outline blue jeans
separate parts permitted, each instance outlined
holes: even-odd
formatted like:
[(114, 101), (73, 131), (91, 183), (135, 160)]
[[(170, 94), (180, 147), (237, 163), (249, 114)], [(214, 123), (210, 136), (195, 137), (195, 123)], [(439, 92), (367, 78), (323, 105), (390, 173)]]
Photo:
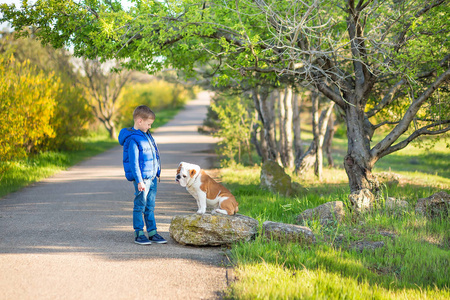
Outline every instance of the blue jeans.
[(149, 179), (144, 179), (145, 189), (144, 191), (138, 191), (138, 184), (135, 180), (133, 182), (135, 189), (135, 194), (133, 214), (133, 225), (135, 232), (142, 231), (144, 228), (144, 221), (149, 236), (153, 236), (157, 232), (156, 223), (154, 215), (155, 201), (157, 190), (157, 176), (153, 180)]

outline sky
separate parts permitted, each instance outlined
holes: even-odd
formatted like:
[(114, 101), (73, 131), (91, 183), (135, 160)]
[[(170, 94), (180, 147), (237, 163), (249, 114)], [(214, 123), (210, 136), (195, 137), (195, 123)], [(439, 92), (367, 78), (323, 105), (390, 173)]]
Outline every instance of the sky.
[[(0, 4), (15, 4), (16, 8), (20, 7), (21, 5), (22, 0), (0, 0)], [(6, 29), (10, 29), (9, 23), (5, 22), (1, 23), (0, 24), (0, 30)], [(31, 3), (35, 2), (32, 0), (27, 1), (30, 3)]]
[[(16, 4), (16, 6), (20, 5), (21, 1), (22, 0), (0, 0), (0, 4)], [(31, 0), (30, 2), (32, 2)]]
[[(0, 4), (15, 4), (17, 8), (20, 4), (20, 0), (0, 0)], [(1, 23), (0, 21), (0, 30), (7, 29), (5, 28), (10, 28), (8, 23)]]

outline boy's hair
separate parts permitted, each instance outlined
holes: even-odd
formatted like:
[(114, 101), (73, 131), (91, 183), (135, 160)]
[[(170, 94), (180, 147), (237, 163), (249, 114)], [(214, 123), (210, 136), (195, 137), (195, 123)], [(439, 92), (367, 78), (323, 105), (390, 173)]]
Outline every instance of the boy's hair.
[(133, 119), (135, 120), (139, 118), (146, 120), (147, 119), (155, 119), (156, 117), (155, 113), (147, 106), (145, 105), (141, 105), (137, 107), (136, 107), (133, 113)]

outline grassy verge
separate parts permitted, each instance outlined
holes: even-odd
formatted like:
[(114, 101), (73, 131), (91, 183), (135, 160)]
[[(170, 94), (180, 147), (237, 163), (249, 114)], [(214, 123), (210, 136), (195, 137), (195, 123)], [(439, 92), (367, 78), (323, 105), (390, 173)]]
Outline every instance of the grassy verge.
[(0, 162), (5, 170), (0, 179), (0, 198), (10, 193), (14, 192), (28, 185), (41, 180), (69, 167), (72, 166), (85, 159), (97, 155), (119, 144), (117, 141), (108, 138), (106, 134), (105, 135), (97, 136), (83, 139), (81, 150), (75, 151), (53, 152), (46, 152), (38, 154), (22, 160), (7, 162)]
[[(441, 144), (430, 150), (414, 148), (384, 158), (375, 171), (394, 171), (400, 174), (402, 179), (399, 184), (385, 185), (384, 195), (407, 201), (410, 207), (403, 210), (389, 211), (381, 208), (368, 214), (358, 217), (351, 216), (349, 212), (342, 223), (323, 228), (319, 222), (312, 221), (302, 224), (312, 229), (318, 239), (315, 245), (304, 245), (271, 241), (258, 237), (253, 242), (236, 244), (231, 248), (231, 258), (235, 266), (236, 281), (228, 288), (228, 297), (239, 299), (450, 299), (450, 220), (448, 216), (432, 221), (415, 214), (414, 208), (418, 198), (426, 197), (441, 190), (450, 192), (449, 151)], [(261, 224), (266, 220), (295, 224), (297, 215), (306, 209), (315, 207), (326, 202), (339, 200), (349, 205), (347, 197), (349, 191), (345, 171), (341, 168), (325, 169), (324, 182), (317, 182), (311, 171), (302, 178), (293, 177), (294, 181), (299, 182), (304, 188), (302, 193), (293, 197), (284, 197), (259, 189), (260, 168), (239, 168), (221, 169), (221, 179), (237, 198), (240, 204), (240, 213), (256, 218)], [(384, 241), (384, 247), (373, 250), (358, 251), (351, 246), (362, 241)]]
[[(78, 163), (83, 160), (101, 153), (119, 144), (116, 139), (109, 139), (105, 131), (100, 134), (96, 134), (90, 137), (81, 139), (81, 149), (76, 151), (54, 152), (45, 152), (22, 160), (7, 162), (0, 162), (0, 170), (5, 170), (0, 176), (0, 198), (12, 192), (14, 192), (28, 185), (41, 180)], [(157, 118), (152, 127), (154, 129), (163, 125), (173, 118), (181, 108), (164, 110), (157, 113)]]
[(152, 125), (152, 128), (155, 129), (165, 124), (169, 121), (175, 117), (175, 115), (184, 107), (176, 107), (178, 108), (163, 109), (165, 110), (158, 111), (156, 112), (156, 116), (157, 116), (155, 121)]

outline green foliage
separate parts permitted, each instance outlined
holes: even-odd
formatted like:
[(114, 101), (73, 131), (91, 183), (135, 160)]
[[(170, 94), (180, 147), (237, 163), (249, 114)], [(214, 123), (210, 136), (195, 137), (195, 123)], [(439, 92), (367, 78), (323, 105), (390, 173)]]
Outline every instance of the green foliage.
[(93, 119), (90, 106), (84, 97), (80, 87), (75, 86), (69, 81), (62, 79), (61, 83), (62, 86), (59, 92), (56, 96), (57, 106), (53, 117), (50, 124), (54, 129), (56, 135), (52, 138), (47, 138), (43, 144), (42, 150), (73, 150), (80, 149), (81, 145), (77, 140), (78, 138), (86, 135), (88, 130), (88, 125)]
[[(201, 1), (193, 0), (171, 1), (133, 1), (133, 7), (124, 11), (119, 3), (108, 1), (68, 1), (38, 0), (34, 6), (25, 1), (19, 10), (5, 4), (1, 5), (2, 19), (12, 22), (14, 28), (23, 35), (29, 35), (25, 28), (39, 26), (33, 33), (44, 43), (57, 47), (72, 45), (75, 55), (101, 59), (124, 58), (124, 65), (129, 68), (154, 73), (165, 67), (181, 70), (188, 76), (197, 77), (197, 66), (207, 66), (211, 72), (203, 75), (218, 85), (236, 84), (245, 89), (260, 84), (298, 84), (305, 81), (320, 87), (328, 86), (326, 93), (343, 108), (353, 104), (357, 111), (347, 109), (347, 120), (361, 117), (366, 109), (366, 96), (370, 97), (367, 109), (375, 107), (397, 82), (404, 82), (394, 96), (395, 100), (385, 107), (376, 121), (386, 121), (397, 124), (403, 117), (405, 128), (411, 130), (424, 129), (419, 133), (436, 134), (447, 129), (448, 123), (442, 124), (440, 120), (449, 120), (448, 83), (442, 84), (438, 91), (417, 112), (417, 118), (410, 120), (416, 112), (405, 114), (406, 108), (448, 68), (447, 57), (450, 41), (446, 30), (449, 26), (449, 6), (445, 0), (432, 5), (420, 0), (390, 1), (338, 1), (334, 0), (312, 1), (287, 1), (269, 0), (256, 4), (251, 1)], [(384, 150), (371, 158), (362, 153), (356, 154), (374, 162), (398, 140), (398, 135), (376, 148)], [(355, 138), (359, 141), (372, 134), (369, 130)], [(366, 149), (359, 151), (371, 152), (369, 142)], [(360, 134), (349, 127), (348, 133)], [(353, 121), (346, 124), (359, 124)]]
[(228, 96), (224, 94), (217, 94), (213, 100), (214, 102), (211, 106), (212, 111), (214, 111), (220, 121), (218, 124), (219, 128), (213, 135), (220, 138), (217, 149), (219, 155), (223, 157), (222, 165), (226, 165), (236, 163), (241, 163), (241, 157), (244, 153), (251, 157), (252, 149), (250, 140), (255, 117), (252, 116), (251, 101), (248, 97), (232, 96)]
[(22, 39), (14, 39), (13, 34), (7, 34), (5, 33), (0, 41), (0, 51), (5, 58), (10, 55), (14, 55), (15, 59), (20, 62), (29, 61), (30, 66), (59, 81), (60, 87), (57, 91), (54, 97), (56, 104), (50, 121), (50, 125), (53, 130), (53, 135), (46, 135), (41, 142), (35, 147), (34, 151), (59, 150), (65, 150), (76, 149), (81, 145), (75, 140), (79, 137), (87, 134), (87, 123), (92, 121), (92, 117), (91, 110), (86, 100), (83, 96), (82, 88), (77, 84), (81, 76), (73, 71), (74, 67), (70, 61), (72, 56), (65, 51), (61, 50), (56, 50), (48, 46), (44, 47), (36, 40), (32, 38)]
[(54, 78), (53, 74), (45, 74), (42, 72), (36, 72), (35, 68), (31, 66), (28, 60), (22, 63), (16, 62), (12, 56), (9, 58), (0, 57), (0, 99), (2, 99), (0, 105), (0, 118), (2, 122), (0, 129), (0, 160), (4, 161), (17, 159), (26, 157), (30, 153), (35, 152), (45, 139), (54, 137), (55, 131), (51, 125), (51, 121), (57, 104), (56, 97), (61, 86), (59, 80)]

